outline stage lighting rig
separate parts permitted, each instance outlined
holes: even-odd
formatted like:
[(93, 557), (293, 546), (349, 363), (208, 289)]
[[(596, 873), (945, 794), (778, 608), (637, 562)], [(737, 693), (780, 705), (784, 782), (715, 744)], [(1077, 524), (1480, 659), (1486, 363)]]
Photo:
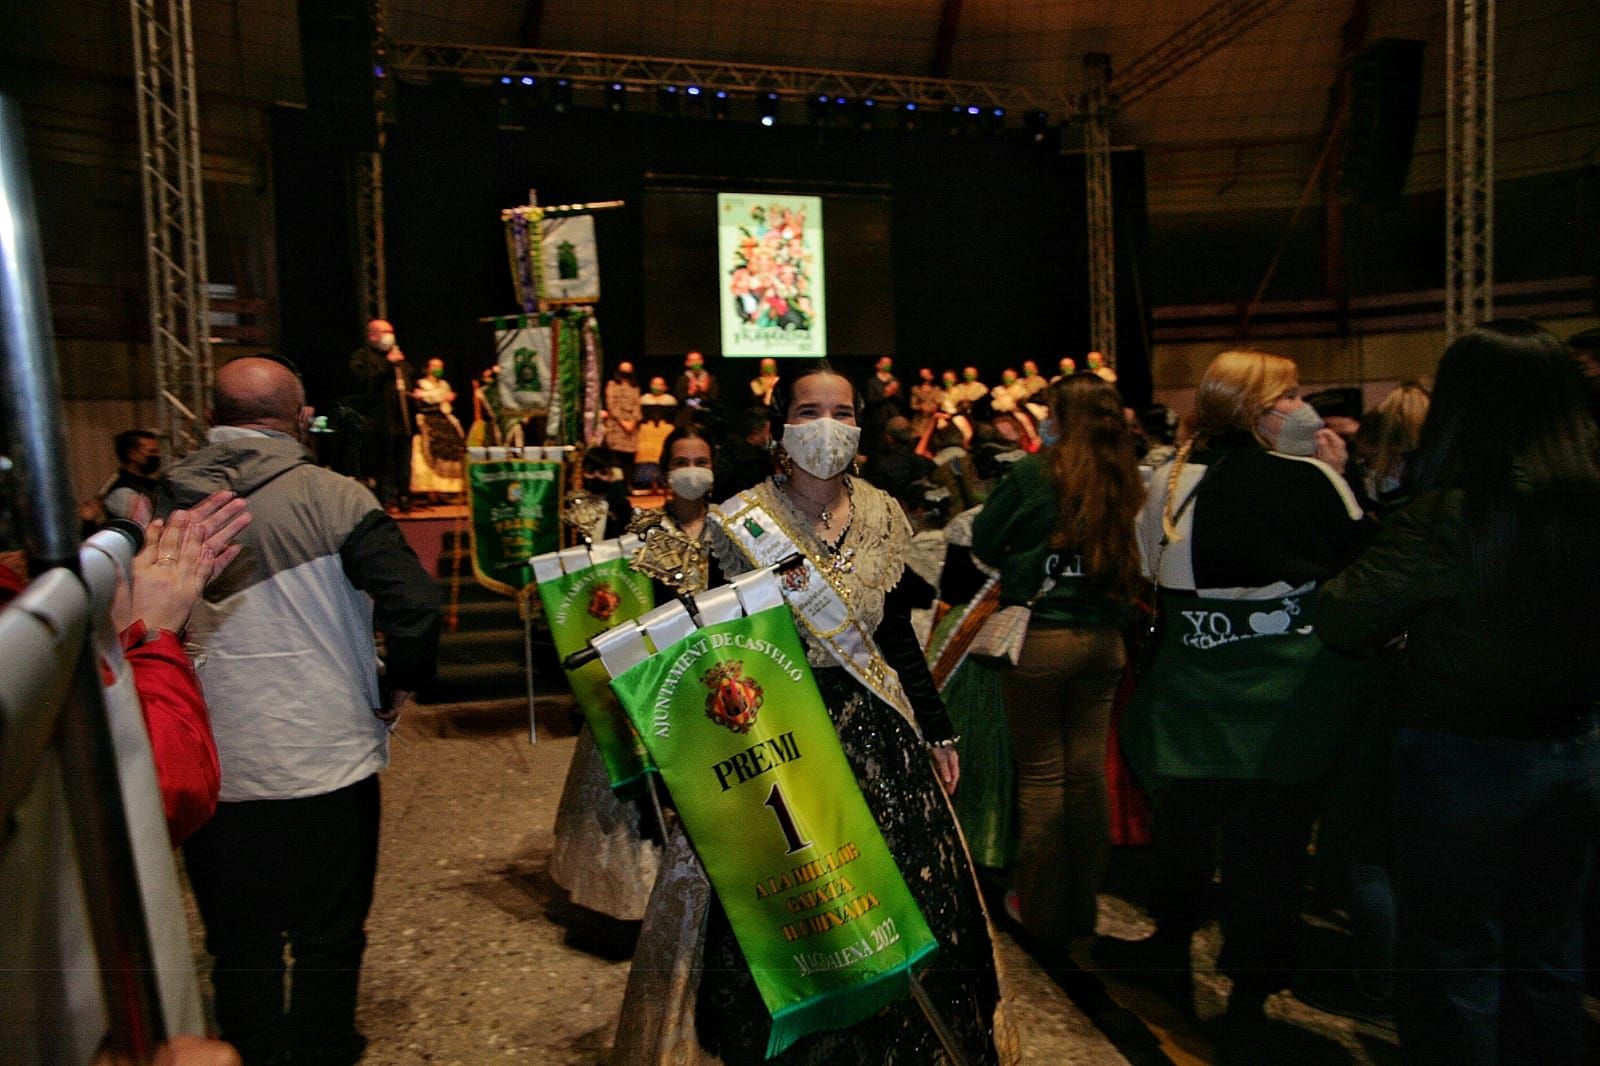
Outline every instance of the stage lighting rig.
[(901, 128), (908, 131), (917, 129), (920, 121), (920, 115), (918, 105), (913, 101), (905, 101), (899, 109), (900, 122)]
[(831, 116), (830, 109), (832, 98), (829, 94), (822, 93), (808, 99), (807, 105), (808, 117), (812, 125), (819, 126), (827, 125)]
[(770, 91), (762, 91), (757, 97), (760, 124), (765, 127), (772, 127), (777, 123), (779, 112), (779, 97), (777, 93)]
[(877, 103), (873, 98), (867, 97), (859, 101), (857, 107), (857, 126), (862, 129), (872, 129), (875, 124), (877, 108)]
[(570, 81), (564, 77), (556, 81), (551, 94), (551, 103), (554, 110), (558, 113), (564, 113), (570, 111), (573, 105), (573, 91)]
[(713, 93), (710, 107), (712, 119), (723, 120), (728, 118), (729, 104), (729, 94), (726, 90), (718, 89)]
[(625, 111), (627, 106), (627, 89), (623, 82), (613, 82), (608, 84), (605, 93), (606, 108), (613, 113), (619, 113)]
[(663, 85), (658, 87), (657, 94), (657, 110), (664, 114), (677, 115), (680, 110), (680, 94), (677, 85)]

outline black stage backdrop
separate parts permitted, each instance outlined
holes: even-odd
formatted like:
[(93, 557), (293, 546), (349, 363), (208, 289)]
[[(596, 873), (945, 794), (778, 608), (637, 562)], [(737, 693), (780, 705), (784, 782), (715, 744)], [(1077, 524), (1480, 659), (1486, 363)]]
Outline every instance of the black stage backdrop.
[[(608, 363), (632, 357), (643, 375), (677, 373), (687, 341), (675, 350), (647, 349), (646, 317), (668, 316), (687, 287), (660, 294), (647, 287), (646, 253), (646, 189), (765, 190), (889, 200), (887, 260), (872, 268), (870, 250), (829, 264), (829, 308), (839, 308), (839, 289), (854, 284), (847, 268), (889, 271), (893, 332), (856, 322), (842, 338), (829, 329), (835, 360), (857, 373), (886, 351), (895, 355), (900, 373), (976, 364), (994, 381), (1002, 368), (1034, 357), (1047, 369), (1063, 354), (1081, 356), (1087, 344), (1085, 205), (1081, 157), (1050, 154), (1019, 138), (954, 136), (934, 131), (829, 129), (597, 111), (518, 111), (519, 129), (503, 129), (498, 87), (398, 85), (397, 114), (384, 157), (389, 307), (402, 347), (415, 359), (442, 356), (458, 389), (491, 359), (490, 332), (477, 317), (516, 311), (499, 210), (525, 202), (530, 187), (544, 204), (621, 199), (627, 207), (595, 214), (602, 283), (600, 318)], [(303, 364), (313, 400), (330, 398), (339, 367), (361, 338), (348, 229), (334, 226), (332, 214), (348, 214), (338, 154), (297, 112), (280, 111), (274, 127), (284, 352)], [(1118, 253), (1119, 371), (1124, 394), (1137, 406), (1149, 399), (1148, 317), (1136, 275), (1148, 256), (1142, 156), (1128, 151), (1113, 156)], [(707, 360), (729, 386), (752, 373), (750, 361)], [(697, 345), (714, 354), (719, 338), (711, 327)], [(713, 323), (718, 292), (708, 286), (709, 319)], [(882, 278), (861, 284), (862, 290), (883, 292)], [(837, 348), (847, 337), (864, 350)], [(828, 225), (829, 256), (838, 238)]]

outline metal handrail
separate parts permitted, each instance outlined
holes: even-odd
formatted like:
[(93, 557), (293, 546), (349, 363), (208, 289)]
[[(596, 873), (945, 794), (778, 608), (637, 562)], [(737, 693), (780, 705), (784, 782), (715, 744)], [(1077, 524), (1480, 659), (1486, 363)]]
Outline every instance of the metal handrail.
[[(50, 331), (41, 248), (25, 154), (20, 109), (14, 101), (0, 94), (0, 404), (9, 438), (3, 443), (17, 465), (19, 515), (33, 573), (60, 568), (79, 575), (78, 524), (69, 479), (57, 365)], [(85, 639), (75, 665), (71, 688), (57, 720), (54, 738), (62, 764), (62, 786), (67, 802), (109, 1023), (107, 1049), (149, 1062), (166, 1035), (148, 927), (144, 913), (99, 669), (90, 640)]]

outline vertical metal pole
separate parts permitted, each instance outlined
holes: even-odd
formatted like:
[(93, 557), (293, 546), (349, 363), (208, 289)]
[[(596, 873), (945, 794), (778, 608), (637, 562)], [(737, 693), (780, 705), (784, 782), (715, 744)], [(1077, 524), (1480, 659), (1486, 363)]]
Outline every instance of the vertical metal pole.
[(130, 0), (136, 105), (139, 127), (141, 184), (145, 226), (151, 342), (160, 430), (174, 453), (180, 455), (204, 442), (203, 416), (210, 403), (211, 366), (203, 194), (193, 43), (189, 0)]
[(518, 604), (523, 624), (523, 634), (524, 666), (527, 704), (529, 716), (529, 729), (530, 745), (537, 745), (536, 715), (536, 703), (533, 673), (531, 600), (530, 591), (526, 589), (518, 594)]
[(1494, 0), (1447, 0), (1446, 95), (1446, 333), (1450, 340), (1492, 316), (1494, 201)]
[(1117, 358), (1114, 239), (1112, 200), (1110, 114), (1110, 58), (1103, 53), (1090, 53), (1084, 56), (1084, 67), (1090, 83), (1087, 91), (1084, 130), (1090, 320), (1089, 329), (1090, 349), (1101, 353), (1107, 366), (1114, 366)]
[[(165, 1035), (151, 947), (121, 792), (104, 696), (91, 640), (86, 639), (74, 671), (73, 685), (58, 720), (55, 738), (62, 766), (62, 779), (109, 1022), (109, 1049), (148, 1061)], [(12, 100), (0, 95), (0, 370), (0, 400), (10, 438), (5, 444), (18, 465), (24, 537), (35, 572), (63, 566), (78, 574), (77, 520), (69, 486), (66, 443), (60, 414), (58, 373), (50, 331), (39, 238), (24, 153), (21, 117)]]
[(365, 319), (388, 319), (384, 224), (382, 152), (352, 153), (348, 159), (355, 192), (359, 298)]

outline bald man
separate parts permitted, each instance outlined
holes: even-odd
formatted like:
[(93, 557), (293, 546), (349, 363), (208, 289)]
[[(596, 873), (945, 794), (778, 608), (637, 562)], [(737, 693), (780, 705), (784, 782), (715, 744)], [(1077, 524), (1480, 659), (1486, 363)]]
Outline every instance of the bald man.
[[(186, 862), (214, 961), (217, 1020), (222, 1036), (239, 1049), (246, 1064), (285, 1061), (343, 1064), (357, 1062), (366, 1043), (354, 1026), (356, 997), (377, 856), (379, 817), (378, 772), (388, 764), (388, 730), (435, 667), (440, 620), (439, 591), (371, 492), (356, 481), (316, 466), (302, 443), (311, 417), (298, 376), (289, 364), (268, 355), (235, 359), (218, 368), (208, 444), (170, 468), (157, 494), (160, 513), (187, 507), (223, 487), (249, 500), (253, 523), (240, 538), (244, 551), (210, 587), (190, 619), (188, 638), (210, 710), (222, 771), (221, 799), (215, 817), (184, 844)], [(285, 940), (294, 961), (291, 997), (285, 1010)], [(374, 627), (385, 635), (386, 667), (381, 687)]]
[(373, 319), (366, 324), (366, 343), (352, 353), (347, 363), (350, 396), (345, 403), (359, 413), (362, 422), (355, 469), (346, 471), (356, 473), (374, 487), (386, 508), (402, 511), (410, 511), (412, 407), (409, 397), (416, 384), (416, 370), (398, 346), (393, 325), (385, 319)]

